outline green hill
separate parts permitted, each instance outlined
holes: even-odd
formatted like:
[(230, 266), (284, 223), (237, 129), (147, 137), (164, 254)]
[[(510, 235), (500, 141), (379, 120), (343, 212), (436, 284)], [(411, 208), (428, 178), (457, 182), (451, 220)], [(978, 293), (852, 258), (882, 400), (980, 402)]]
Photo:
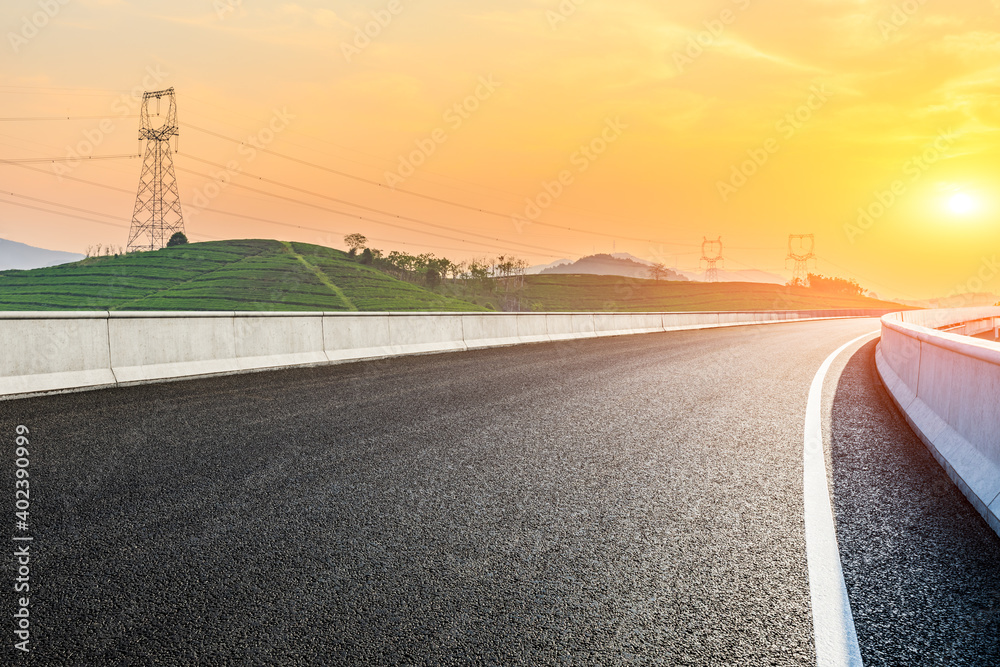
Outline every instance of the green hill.
[(678, 281), (663, 281), (615, 276), (581, 275), (527, 275), (523, 301), (533, 310), (548, 311), (624, 311), (641, 312), (765, 310), (802, 310), (811, 309), (880, 308), (907, 309), (898, 304), (865, 297), (826, 293), (812, 288), (760, 283), (713, 283)]
[[(234, 240), (181, 245), (152, 252), (94, 258), (43, 269), (0, 271), (0, 310), (229, 310), (254, 311), (475, 311), (501, 309), (506, 299), (499, 289), (484, 292), (482, 283), (469, 282), (447, 283), (433, 291), (353, 261), (342, 251), (315, 245), (269, 240)], [(527, 275), (520, 303), (524, 311), (700, 311), (868, 308), (903, 308), (897, 304), (861, 297), (825, 293), (815, 289), (756, 283), (703, 283), (592, 275)]]
[(198, 243), (127, 255), (89, 258), (78, 262), (43, 269), (0, 271), (0, 310), (125, 310), (362, 311), (456, 311), (483, 310), (479, 306), (431, 291), (354, 262), (341, 251), (315, 245), (264, 240), (241, 240)]

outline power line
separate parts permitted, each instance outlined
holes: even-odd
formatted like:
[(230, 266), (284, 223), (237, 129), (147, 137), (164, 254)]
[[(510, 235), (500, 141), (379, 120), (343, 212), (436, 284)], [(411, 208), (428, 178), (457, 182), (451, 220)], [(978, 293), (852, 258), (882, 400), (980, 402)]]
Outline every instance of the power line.
[[(0, 118), (0, 122), (40, 121), (78, 120), (103, 120), (111, 118), (108, 114), (101, 116), (68, 116), (24, 117), (4, 117)], [(138, 118), (138, 115), (116, 116), (113, 118)]]
[[(523, 201), (524, 193), (514, 193), (494, 187), (438, 173), (422, 167), (419, 172), (413, 178), (425, 180), (439, 187), (443, 187), (479, 196), (480, 194), (458, 186), (445, 183), (435, 182), (425, 178), (425, 175), (435, 176), (496, 193), (485, 195), (493, 197), (501, 196)], [(327, 139), (304, 133), (290, 127), (288, 132), (332, 146), (338, 149), (384, 162), (386, 158), (338, 144)], [(228, 116), (236, 115), (259, 123), (259, 119), (237, 111), (229, 110), (207, 101), (193, 98), (189, 94), (187, 99), (224, 111)], [(588, 210), (582, 208), (560, 203), (559, 207), (566, 210), (579, 212), (590, 219), (608, 221), (607, 218), (595, 216)], [(336, 158), (364, 166), (379, 169), (385, 168), (375, 165), (346, 157), (339, 156)], [(224, 123), (229, 121), (221, 121), (208, 115), (199, 113), (196, 109), (193, 114)], [(316, 150), (310, 146), (304, 146), (291, 142), (286, 142), (293, 146), (310, 150)], [(397, 189), (399, 193), (415, 194), (412, 190)], [(225, 137), (226, 140), (238, 143), (244, 143), (233, 138)], [(698, 247), (698, 244), (672, 244), (693, 247)], [(272, 151), (276, 155), (282, 156), (276, 152)]]
[[(245, 176), (320, 198), (332, 201), (393, 218), (455, 233), (462, 233), (496, 242), (504, 246), (517, 246), (536, 251), (553, 252), (557, 255), (565, 253), (548, 248), (517, 242), (505, 241), (497, 237), (492, 237), (472, 232), (463, 232), (454, 228), (410, 217), (396, 214), (332, 197), (243, 172)], [(288, 201), (338, 214), (389, 226), (412, 232), (422, 233), (437, 236), (442, 236), (391, 223), (361, 215), (319, 205), (240, 184), (231, 181), (229, 185)], [(210, 165), (225, 169), (224, 165), (196, 158), (189, 154), (185, 156)], [(177, 169), (211, 180), (210, 176), (178, 166)], [(455, 237), (443, 236), (454, 240)]]
[[(269, 192), (237, 183), (231, 182), (231, 186), (299, 204), (335, 214), (378, 224), (410, 232), (454, 240), (466, 243), (474, 242), (466, 239), (412, 228), (363, 215), (344, 211)], [(552, 252), (554, 257), (565, 252), (543, 247), (505, 241), (495, 237), (491, 237), (470, 232), (466, 235), (479, 237), (496, 243), (502, 248), (517, 245), (535, 251), (541, 251), (547, 255)], [(422, 222), (422, 224), (452, 232), (463, 233), (459, 230), (431, 223)], [(177, 167), (178, 170), (193, 174), (203, 178), (211, 178), (210, 176), (182, 167)], [(392, 214), (384, 214), (394, 217), (400, 218)], [(480, 241), (479, 245), (483, 245)]]
[(58, 175), (46, 170), (35, 167), (28, 166), (24, 164), (15, 164), (18, 168), (26, 169), (50, 176), (57, 176), (62, 179), (71, 180), (86, 184), (132, 195), (135, 193), (131, 190), (96, 182), (65, 174)]
[[(327, 172), (378, 187), (384, 190), (401, 193), (426, 200), (453, 206), (467, 210), (508, 220), (513, 218), (513, 214), (500, 212), (408, 190), (396, 190), (380, 182), (281, 153), (267, 148), (254, 146), (256, 150)], [(657, 243), (654, 239), (634, 237), (580, 229), (534, 220), (531, 224), (557, 229), (561, 231), (570, 231), (616, 239), (636, 241), (646, 243)], [(244, 144), (240, 140), (185, 123), (185, 127), (238, 144)], [(188, 154), (188, 157), (225, 169), (223, 165), (202, 160)], [(669, 245), (697, 247), (695, 244), (671, 243), (665, 242)]]
[(137, 154), (121, 154), (119, 155), (93, 156), (87, 156), (65, 157), (59, 158), (55, 157), (43, 158), (16, 158), (14, 159), (0, 158), (0, 163), (8, 164), (27, 163), (44, 163), (61, 162), (83, 160), (100, 160), (123, 159), (134, 159), (142, 156)]
[[(79, 94), (83, 94), (95, 96), (106, 96), (109, 94), (130, 94), (129, 90), (117, 90), (93, 88), (41, 86), (7, 85), (0, 85), (0, 89), (4, 89), (13, 94), (62, 94), (66, 95)], [(85, 94), (80, 91), (87, 91)]]
[(73, 206), (58, 203), (48, 200), (42, 199), (7, 191), (0, 191), (0, 193), (7, 195), (47, 204), (93, 215), (97, 215), (114, 218), (118, 218), (119, 216), (112, 215)]
[[(256, 150), (276, 156), (291, 161), (357, 181), (395, 192), (396, 190), (379, 181), (377, 181), (291, 156), (266, 148), (254, 146)], [(436, 202), (450, 205), (483, 214), (497, 216), (508, 219), (511, 215), (492, 211), (487, 209), (407, 190), (398, 190), (400, 193)], [(240, 144), (245, 142), (228, 136), (189, 124), (185, 126), (200, 132), (225, 140)]]
[[(343, 233), (333, 230), (313, 227), (231, 212), (213, 209), (213, 213), (244, 219), (248, 219), (275, 225), (329, 234), (336, 234)], [(113, 223), (105, 221), (47, 209), (41, 207), (0, 198), (0, 202), (12, 205), (99, 224), (121, 228), (127, 228), (126, 225)], [(119, 218), (116, 215), (75, 207), (44, 199), (32, 197), (12, 192), (1, 192), (5, 194), (49, 205), (111, 218)], [(394, 240), (370, 237), (371, 240), (388, 243), (396, 243), (402, 245), (420, 245), (411, 243)], [(434, 246), (439, 249), (467, 252), (469, 248), (458, 248), (442, 246)], [(214, 240), (223, 240), (222, 238), (206, 234), (200, 233), (197, 235)], [(131, 194), (128, 190), (106, 186), (118, 190)], [(102, 184), (92, 183), (96, 185)]]
[[(210, 210), (214, 214), (219, 214), (236, 218), (250, 220), (280, 226), (327, 234), (343, 234), (343, 232), (329, 229), (325, 229), (292, 223), (285, 222), (222, 210), (214, 208)], [(389, 239), (367, 236), (369, 240), (391, 244), (408, 245), (421, 245), (412, 243)], [(459, 252), (469, 252), (470, 248), (459, 248), (439, 245), (435, 244), (434, 248), (441, 250), (453, 250)], [(461, 242), (467, 242), (461, 239), (455, 239)]]
[[(456, 233), (463, 233), (453, 228), (336, 198), (250, 174), (245, 175), (275, 185), (382, 215)], [(414, 233), (443, 236), (415, 229), (394, 225), (384, 221), (315, 205), (301, 200), (247, 187), (233, 183), (238, 187), (265, 195), (324, 210), (340, 215), (344, 215), (406, 230)], [(380, 182), (281, 153), (267, 148), (257, 147), (263, 152), (314, 168), (386, 189), (386, 185)], [(483, 214), (507, 218), (509, 214), (408, 190), (399, 190), (399, 192), (427, 200), (454, 206)], [(655, 243), (655, 239), (627, 236), (580, 229), (535, 220), (533, 224), (563, 231), (641, 242)], [(80, 159), (111, 159), (134, 158), (139, 155), (116, 155), (112, 156), (92, 156), (85, 158), (28, 158), (0, 160), (0, 164), (14, 164), (19, 166), (35, 162), (59, 162)], [(560, 254), (568, 254), (563, 251), (523, 243), (504, 241), (499, 238), (468, 232), (472, 236), (476, 236), (505, 247), (512, 245), (529, 249)], [(4, 118), (0, 120), (46, 120), (99, 119), (105, 116), (58, 116), (38, 117)], [(196, 126), (189, 126), (193, 129), (227, 141), (242, 144), (240, 140)], [(225, 170), (226, 166), (192, 156), (188, 157)], [(684, 247), (697, 247), (697, 244), (664, 242), (665, 245)], [(465, 243), (478, 243), (461, 238), (442, 236)], [(116, 190), (125, 190), (102, 184), (91, 184)], [(73, 177), (62, 176), (76, 181), (87, 182)], [(271, 224), (277, 221), (259, 220)], [(206, 178), (202, 173), (190, 172)], [(251, 215), (242, 217), (253, 219)], [(220, 211), (224, 215), (229, 213)]]
[[(435, 176), (496, 193), (503, 196), (521, 199), (523, 195), (509, 192), (490, 186), (461, 179), (451, 176), (440, 174), (423, 168), (414, 178), (427, 180), (424, 175)], [(346, 146), (290, 128), (288, 132), (332, 146), (337, 149), (385, 162), (386, 158), (382, 156), (369, 153)], [(206, 101), (186, 96), (196, 102), (224, 111), (228, 115), (234, 115), (258, 122), (260, 119), (235, 111), (229, 110)], [(338, 156), (337, 158), (364, 166), (380, 169), (385, 168), (347, 157)], [(464, 192), (469, 192), (468, 190), (452, 185), (430, 181), (435, 185)], [(220, 121), (207, 115), (195, 111), (192, 113), (221, 122), (225, 123), (229, 121)], [(286, 142), (300, 148), (313, 149), (292, 142)], [(566, 209), (584, 211), (575, 207), (565, 206)]]
[[(0, 197), (0, 203), (4, 203), (12, 205), (36, 210), (51, 214), (59, 215), (75, 219), (82, 220), (98, 224), (120, 228), (127, 228), (127, 226), (122, 224), (117, 224), (105, 221), (92, 219), (69, 213), (64, 213), (57, 211), (53, 211), (29, 204), (7, 200)], [(54, 205), (61, 206), (53, 202), (45, 202)], [(103, 214), (98, 213), (98, 215), (107, 215)]]
[[(649, 238), (634, 237), (581, 229), (535, 220), (530, 223), (558, 230), (653, 244), (658, 242), (667, 245), (682, 247), (697, 247), (697, 244), (659, 241)], [(257, 150), (291, 161), (385, 189), (390, 189), (383, 183), (278, 152), (267, 148), (257, 147)], [(406, 190), (398, 190), (398, 192), (423, 199), (457, 207), (482, 214), (509, 219), (511, 215), (442, 198)], [(332, 201), (422, 224), (431, 224), (423, 221), (347, 201), (318, 194), (306, 190), (260, 177), (254, 177), (263, 181), (309, 194), (326, 198)], [(0, 163), (23, 163), (68, 161), (78, 158), (51, 158), (39, 159), (22, 159), (0, 160)], [(192, 129), (233, 143), (242, 144), (240, 140), (197, 126), (185, 124)], [(135, 154), (126, 156), (92, 156), (86, 159), (115, 159), (141, 157)], [(187, 155), (191, 158), (215, 167), (225, 169), (223, 165)], [(73, 118), (68, 117), (37, 117), (38, 120)], [(92, 117), (82, 116), (78, 118), (104, 118), (100, 116)], [(518, 245), (527, 246), (527, 244), (514, 243)]]
[[(511, 219), (512, 215), (425, 194), (403, 189), (393, 189), (379, 181), (368, 179), (266, 148), (254, 146), (256, 150), (361, 182), (385, 189), (463, 208), (480, 213)], [(702, 246), (697, 243), (666, 242), (647, 238), (632, 237), (585, 230), (532, 220), (532, 224), (566, 231), (603, 236), (609, 238), (649, 243), (660, 243), (673, 246), (697, 248)], [(439, 176), (499, 193), (504, 195), (521, 199), (523, 195), (439, 174), (434, 174)], [(244, 141), (200, 127), (185, 123), (185, 127), (237, 144), (244, 144)], [(305, 137), (326, 143), (341, 149), (377, 159), (382, 157), (359, 151), (290, 129), (289, 131)], [(260, 121), (259, 119), (223, 108), (203, 100), (191, 98), (196, 102), (217, 108), (229, 114), (241, 116), (250, 120)], [(727, 246), (732, 250), (783, 250), (779, 247), (757, 247)], [(595, 220), (620, 224), (622, 221), (588, 215)], [(468, 192), (445, 184), (438, 185)], [(575, 207), (566, 206), (568, 210), (583, 210)], [(211, 117), (199, 113), (195, 110), (195, 114), (207, 118)], [(365, 164), (354, 160), (347, 160), (356, 164)], [(221, 167), (213, 162), (213, 166)], [(292, 143), (301, 148), (305, 147)]]
[[(405, 227), (400, 227), (387, 222), (367, 217), (335, 210), (309, 203), (295, 198), (287, 197), (241, 184), (230, 183), (235, 187), (333, 213), (422, 234), (454, 240), (464, 244), (483, 246), (491, 245), (495, 248), (509, 249), (512, 245), (500, 239), (492, 237), (483, 237), (493, 243), (487, 244), (473, 240), (458, 237), (441, 235)], [(332, 230), (285, 222), (213, 208), (211, 212), (215, 214), (291, 228), (327, 234), (337, 234), (341, 233)], [(131, 190), (70, 175), (59, 175), (61, 179), (69, 180), (129, 195), (134, 195)], [(576, 254), (570, 251), (532, 246), (530, 248), (544, 250), (547, 256), (566, 256)], [(53, 172), (24, 164), (14, 164), (19, 168), (33, 171), (49, 176), (54, 176)], [(210, 176), (182, 167), (176, 169), (210, 180)], [(400, 243), (404, 245), (415, 245), (396, 240), (369, 237), (373, 240), (389, 243)], [(436, 246), (443, 250), (452, 250), (460, 252), (469, 252), (471, 248), (463, 248)], [(672, 254), (679, 255), (694, 255), (700, 253), (694, 252)], [(208, 238), (217, 238), (209, 235), (199, 234)]]
[[(327, 234), (337, 234), (342, 233), (329, 229), (325, 229), (285, 222), (213, 208), (211, 212), (215, 214), (256, 221), (274, 225)], [(126, 194), (133, 195), (131, 190), (68, 175), (62, 175), (61, 178)], [(52, 176), (52, 173), (42, 169), (25, 165), (14, 165), (21, 168)], [(369, 237), (373, 240), (388, 243), (401, 243), (405, 245), (415, 245), (394, 240)], [(444, 250), (452, 250), (460, 252), (468, 252), (470, 248), (459, 248), (443, 246), (437, 246)], [(483, 246), (483, 243), (452, 238), (461, 242)], [(207, 177), (195, 171), (178, 167), (178, 169), (203, 177)], [(271, 194), (245, 186), (239, 186), (265, 195), (272, 196)], [(299, 202), (307, 205), (305, 202)]]

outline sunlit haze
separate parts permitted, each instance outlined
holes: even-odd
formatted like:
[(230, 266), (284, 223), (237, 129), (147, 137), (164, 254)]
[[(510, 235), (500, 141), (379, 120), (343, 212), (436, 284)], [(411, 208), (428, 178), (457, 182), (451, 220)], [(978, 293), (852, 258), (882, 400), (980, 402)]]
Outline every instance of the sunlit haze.
[[(819, 273), (854, 279), (884, 297), (929, 298), (980, 286), (1000, 242), (1000, 207), (993, 188), (1000, 162), (1000, 8), (988, 0), (929, 2), (810, 0), (671, 2), (623, 0), (448, 0), (345, 2), (259, 2), (255, 0), (178, 0), (169, 3), (87, 0), (7, 1), (0, 12), (4, 37), (0, 52), (0, 160), (0, 195), (0, 237), (55, 250), (82, 252), (93, 243), (125, 245), (142, 160), (133, 158), (48, 162), (34, 159), (136, 154), (139, 104), (130, 93), (175, 87), (181, 125), (175, 161), (189, 239), (275, 238), (342, 247), (345, 233), (361, 232), (378, 248), (437, 253), (457, 261), (509, 252), (537, 264), (599, 252), (624, 252), (697, 272), (703, 238), (722, 238), (726, 270), (759, 269), (789, 277), (788, 234), (814, 234)], [(1000, 291), (995, 274), (982, 291)]]

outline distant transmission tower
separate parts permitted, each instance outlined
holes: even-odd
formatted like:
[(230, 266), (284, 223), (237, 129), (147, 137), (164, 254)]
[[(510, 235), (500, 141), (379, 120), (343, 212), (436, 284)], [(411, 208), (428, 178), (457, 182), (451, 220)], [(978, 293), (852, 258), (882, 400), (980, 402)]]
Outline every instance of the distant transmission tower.
[(705, 282), (719, 282), (717, 266), (719, 262), (723, 262), (721, 236), (715, 240), (708, 240), (707, 237), (703, 237), (702, 254), (701, 261), (706, 263)]
[[(141, 106), (139, 140), (146, 142), (143, 164), (127, 246), (127, 252), (161, 249), (174, 233), (184, 231), (183, 217), (169, 139), (178, 136), (177, 106), (174, 88), (144, 93)], [(149, 107), (152, 100), (156, 102), (156, 116), (160, 116), (160, 106), (165, 97), (168, 105), (163, 123), (153, 128)]]
[(792, 283), (796, 284), (800, 284), (804, 285), (808, 278), (808, 262), (811, 260), (815, 261), (816, 257), (814, 253), (815, 243), (813, 234), (803, 234), (799, 235), (789, 235), (788, 246), (788, 255), (786, 258), (786, 269), (788, 260), (794, 262)]

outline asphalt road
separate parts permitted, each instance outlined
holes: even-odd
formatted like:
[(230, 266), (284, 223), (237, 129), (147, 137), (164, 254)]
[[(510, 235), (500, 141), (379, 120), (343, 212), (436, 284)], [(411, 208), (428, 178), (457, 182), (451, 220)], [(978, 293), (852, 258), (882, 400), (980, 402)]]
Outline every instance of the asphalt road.
[[(26, 664), (526, 664), (811, 665), (814, 652), (803, 521), (802, 432), (808, 386), (823, 359), (841, 344), (878, 326), (875, 320), (838, 320), (566, 342), (172, 383), (0, 403), (5, 488), (13, 490), (13, 428), (21, 423), (31, 428), (31, 654), (16, 655), (10, 632), (2, 653)], [(842, 355), (831, 371), (825, 391), (834, 496), (845, 575), (866, 664), (999, 664), (1000, 542), (953, 487), (898, 416), (871, 372), (872, 345)], [(15, 596), (5, 582), (5, 609), (14, 609)], [(14, 560), (6, 558), (4, 573), (13, 581)]]

